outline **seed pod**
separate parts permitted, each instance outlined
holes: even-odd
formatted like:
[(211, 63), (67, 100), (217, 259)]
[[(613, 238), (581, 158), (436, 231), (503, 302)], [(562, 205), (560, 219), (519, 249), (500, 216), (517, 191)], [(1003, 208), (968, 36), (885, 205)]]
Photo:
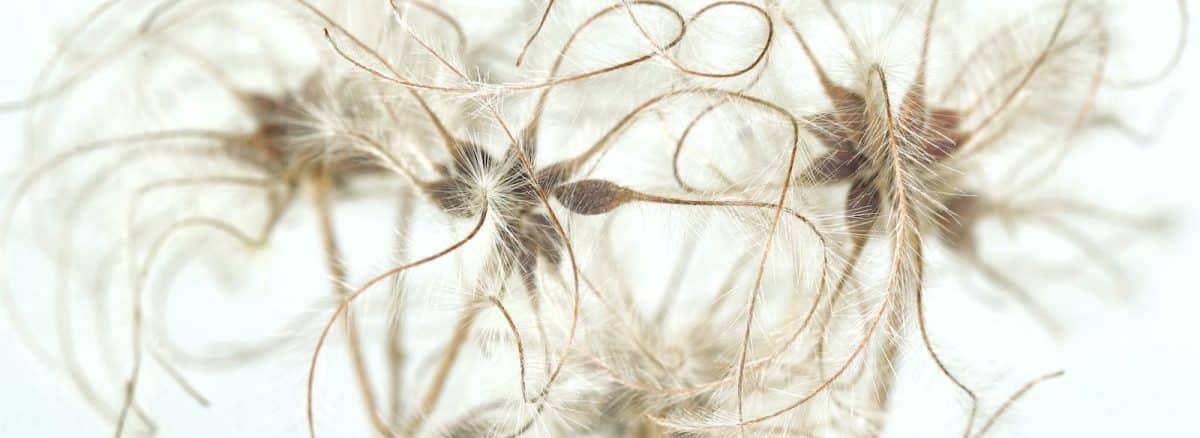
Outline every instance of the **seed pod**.
[(594, 215), (606, 213), (625, 203), (636, 199), (633, 191), (604, 180), (590, 179), (592, 180), (583, 180), (559, 186), (555, 190), (555, 194), (562, 204), (574, 213), (586, 215)]

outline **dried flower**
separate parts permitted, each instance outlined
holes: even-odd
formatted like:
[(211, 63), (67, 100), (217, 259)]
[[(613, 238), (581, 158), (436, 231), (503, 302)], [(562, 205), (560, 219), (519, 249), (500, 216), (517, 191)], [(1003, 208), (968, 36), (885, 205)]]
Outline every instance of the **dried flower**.
[[(292, 433), (457, 436), (880, 435), (888, 428), (900, 362), (929, 359), (942, 377), (967, 397), (961, 436), (980, 437), (1036, 385), (1063, 374), (1053, 370), (997, 396), (982, 388), (990, 377), (937, 340), (947, 325), (928, 322), (929, 278), (946, 272), (979, 274), (1057, 333), (1054, 311), (988, 251), (1004, 237), (988, 224), (1041, 227), (1121, 282), (1122, 264), (1094, 243), (1107, 224), (1143, 233), (1160, 224), (1157, 216), (1125, 213), (1048, 187), (1092, 128), (1121, 123), (1105, 105), (1115, 91), (1162, 80), (1180, 60), (1182, 41), (1164, 68), (1143, 80), (1113, 79), (1115, 38), (1108, 4), (1086, 0), (1054, 0), (1030, 7), (941, 0), (905, 2), (619, 0), (606, 4), (547, 1), (520, 8), (460, 2), (292, 0), (242, 2), (110, 0), (90, 12), (46, 64), (28, 97), (0, 107), (25, 114), (28, 159), (0, 218), (5, 310), (16, 331), (44, 365), (67, 378), (119, 437), (160, 429), (154, 389), (167, 379), (203, 406), (218, 405), (205, 386), (259, 364), (305, 376), (305, 413), (291, 412)], [(169, 305), (186, 283), (216, 309), (233, 295), (256, 299), (245, 313), (279, 328), (265, 336), (229, 329), (233, 338), (207, 342), (172, 335), (201, 305), (181, 313)], [(49, 243), (52, 286), (14, 287), (12, 264), (34, 257), (7, 241), (15, 228)], [(53, 297), (52, 334), (26, 304)], [(392, 232), (360, 225), (368, 220), (395, 221)], [(202, 320), (221, 333), (225, 316)], [(283, 287), (271, 264), (297, 285)], [(52, 190), (63, 202), (42, 201)]]

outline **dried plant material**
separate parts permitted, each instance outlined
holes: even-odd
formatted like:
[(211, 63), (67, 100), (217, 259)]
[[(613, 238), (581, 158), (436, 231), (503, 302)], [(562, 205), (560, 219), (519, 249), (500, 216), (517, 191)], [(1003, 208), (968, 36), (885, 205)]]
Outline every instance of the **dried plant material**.
[[(158, 408), (163, 386), (207, 409), (224, 401), (209, 391), (241, 373), (281, 372), (305, 377), (278, 394), (288, 407), (301, 392), (305, 409), (286, 414), (291, 434), (407, 436), (879, 436), (893, 429), (908, 367), (925, 367), (945, 385), (944, 397), (959, 397), (958, 424), (931, 426), (928, 435), (991, 436), (1037, 386), (1067, 374), (1057, 370), (1001, 388), (997, 373), (1033, 367), (1015, 356), (1001, 368), (959, 354), (946, 335), (973, 330), (944, 315), (947, 295), (978, 297), (976, 289), (945, 290), (943, 275), (977, 276), (1051, 336), (1068, 332), (1043, 287), (1054, 280), (1089, 288), (1063, 264), (1096, 271), (1119, 291), (1132, 290), (1125, 261), (1099, 242), (1117, 232), (1155, 233), (1161, 215), (1125, 212), (1057, 186), (1099, 127), (1125, 126), (1120, 99), (1167, 78), (1180, 62), (1189, 23), (1186, 3), (1178, 2), (1180, 38), (1161, 68), (1142, 79), (1115, 78), (1109, 69), (1122, 61), (1109, 4), (1087, 0), (994, 5), (961, 1), (549, 1), (527, 4), (405, 0), (121, 1), (104, 2), (83, 17), (43, 67), (28, 95), (0, 106), (25, 118), (26, 155), (0, 218), (2, 303), (15, 331), (42, 365), (68, 381), (117, 437), (162, 434), (188, 427)], [(33, 259), (40, 243), (53, 270), (48, 280), (13, 267)], [(1012, 236), (1038, 233), (1046, 248), (1029, 250)], [(1037, 270), (1006, 264), (1000, 249), (1009, 249)], [(199, 322), (221, 335), (180, 337)], [(229, 316), (202, 310), (249, 302)], [(1068, 262), (1041, 261), (1061, 252)], [(1111, 174), (1087, 168), (1089, 179)]]

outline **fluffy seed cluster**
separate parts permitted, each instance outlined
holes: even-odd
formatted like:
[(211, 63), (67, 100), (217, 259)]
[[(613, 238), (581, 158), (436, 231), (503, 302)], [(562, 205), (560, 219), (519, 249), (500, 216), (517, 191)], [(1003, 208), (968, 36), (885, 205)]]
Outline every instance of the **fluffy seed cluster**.
[[(1087, 0), (988, 2), (957, 0), (483, 1), (363, 0), (107, 0), (79, 20), (47, 61), (27, 98), (0, 105), (24, 122), (26, 150), (1, 219), (3, 310), (40, 364), (65, 379), (119, 438), (187, 429), (188, 399), (263, 432), (285, 422), (288, 433), (315, 436), (878, 436), (888, 429), (902, 363), (927, 363), (962, 401), (960, 424), (930, 426), (930, 436), (983, 436), (1035, 385), (1063, 374), (1054, 368), (997, 386), (990, 370), (934, 340), (956, 326), (927, 324), (929, 280), (948, 273), (981, 277), (988, 290), (1050, 334), (1064, 329), (1040, 290), (1067, 265), (1097, 271), (1120, 290), (1124, 263), (1098, 245), (1097, 238), (1153, 230), (1156, 216), (1123, 212), (1072, 194), (1060, 180), (1098, 131), (1119, 120), (1122, 98), (1164, 78), (1178, 61), (1181, 42), (1164, 68), (1144, 78), (1121, 77), (1120, 20), (1111, 2)], [(270, 405), (265, 418), (220, 411), (222, 400)], [(992, 255), (1013, 254), (1044, 269), (1011, 268)], [(1046, 251), (1029, 251), (1013, 235), (1036, 234)], [(1176, 11), (1185, 30), (1188, 11), (1181, 0)], [(976, 296), (970, 287), (945, 292)]]

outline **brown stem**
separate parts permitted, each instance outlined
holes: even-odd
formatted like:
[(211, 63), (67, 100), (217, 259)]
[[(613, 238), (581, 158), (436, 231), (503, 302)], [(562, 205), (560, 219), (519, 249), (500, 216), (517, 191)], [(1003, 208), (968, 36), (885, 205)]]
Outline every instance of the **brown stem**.
[[(396, 425), (402, 420), (404, 406), (402, 398), (404, 385), (404, 369), (406, 358), (403, 342), (403, 323), (401, 319), (403, 302), (403, 286), (399, 277), (394, 277), (392, 288), (395, 292), (393, 304), (395, 312), (388, 325), (386, 345), (386, 353), (389, 375), (389, 423)], [(412, 193), (405, 190), (400, 199), (397, 219), (400, 228), (397, 232), (397, 259), (406, 258), (406, 247), (400, 240), (406, 237), (409, 228), (412, 211)]]
[(548, 0), (543, 12), (535, 29), (523, 45), (517, 58), (516, 57), (515, 65), (519, 67), (523, 64), (523, 60), (529, 48), (542, 30), (547, 20), (555, 1), (556, 0)]
[[(312, 200), (317, 213), (323, 250), (332, 285), (336, 295), (344, 299), (351, 292), (347, 286), (347, 271), (339, 247), (333, 222), (329, 196), (333, 184), (327, 169), (322, 169), (311, 179)], [(357, 385), (369, 419), (377, 432), (385, 436), (393, 436), (388, 425), (379, 415), (379, 410), (366, 366), (357, 325), (353, 321), (352, 312), (347, 308), (344, 322), (349, 352)]]
[(419, 430), (428, 414), (434, 410), (439, 402), (444, 390), (449, 374), (457, 360), (464, 344), (469, 336), (471, 327), (478, 313), (473, 303), (469, 303), (461, 312), (451, 339), (443, 357), (435, 371), (433, 380), (426, 390), (419, 406), (412, 414), (403, 429), (403, 436), (413, 436)]
[(975, 436), (977, 438), (984, 436), (1001, 416), (1029, 391), (1042, 382), (1063, 376), (1065, 371), (1059, 370), (1054, 372), (1041, 376), (1030, 381), (1025, 384), (1010, 396), (993, 414), (983, 425)]
[(501, 313), (510, 329), (516, 343), (519, 366), (519, 376), (521, 397), (524, 402), (528, 403), (528, 399), (526, 387), (526, 364), (524, 347), (524, 343), (515, 322), (507, 309), (499, 299), (491, 297), (490, 301), (494, 304)]
[(411, 262), (393, 267), (372, 278), (350, 293), (345, 295), (337, 308), (322, 330), (310, 361), (308, 376), (306, 384), (306, 416), (310, 437), (315, 438), (315, 429), (314, 402), (313, 394), (315, 385), (316, 367), (323, 347), (333, 326), (341, 315), (347, 311), (352, 302), (378, 283), (386, 279), (399, 274), (411, 268), (423, 265), (438, 259), (462, 247), (476, 236), (486, 222), (488, 211), (485, 199), (484, 207), (476, 224), (466, 236), (441, 250), (430, 255)]

